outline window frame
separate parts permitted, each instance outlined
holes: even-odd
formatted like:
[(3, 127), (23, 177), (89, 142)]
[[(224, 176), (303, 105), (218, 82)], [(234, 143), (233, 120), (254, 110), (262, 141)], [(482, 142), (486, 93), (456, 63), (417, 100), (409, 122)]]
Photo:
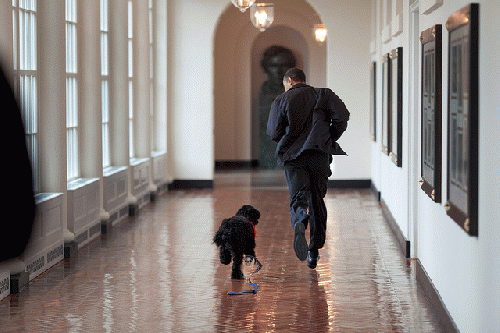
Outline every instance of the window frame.
[(27, 150), (31, 162), (33, 181), (33, 187), (34, 193), (39, 193), (40, 189), (40, 178), (39, 141), (39, 130), (38, 121), (39, 117), (38, 100), (38, 91), (37, 62), (38, 58), (37, 49), (37, 0), (12, 0), (13, 48), (14, 92), (20, 106), (24, 126)]
[(102, 157), (103, 168), (110, 167), (111, 165), (111, 154), (110, 131), (110, 126), (109, 122), (110, 118), (110, 111), (109, 88), (110, 84), (109, 77), (109, 4), (108, 0), (100, 0), (100, 37), (101, 59), (101, 102), (102, 124), (102, 145), (103, 159)]
[(66, 127), (67, 153), (67, 180), (68, 182), (80, 177), (79, 144), (79, 102), (78, 89), (79, 85), (78, 70), (78, 16), (78, 4), (77, 0), (65, 0), (65, 26), (66, 34), (65, 38), (66, 44)]

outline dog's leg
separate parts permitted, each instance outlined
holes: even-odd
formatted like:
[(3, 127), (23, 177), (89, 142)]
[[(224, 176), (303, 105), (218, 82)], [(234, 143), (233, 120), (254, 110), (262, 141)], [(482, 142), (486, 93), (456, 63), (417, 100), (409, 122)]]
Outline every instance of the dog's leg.
[(223, 244), (220, 248), (220, 260), (222, 264), (227, 265), (231, 263), (232, 257), (231, 251), (224, 245)]
[(244, 271), (242, 266), (243, 258), (243, 253), (233, 253), (233, 258), (232, 273), (231, 278), (234, 279), (245, 279), (245, 276)]
[(253, 262), (255, 265), (255, 259), (253, 258), (256, 258), (255, 249), (256, 245), (255, 240), (254, 238), (247, 238), (245, 245), (244, 252), (246, 256), (245, 260), (245, 264), (248, 266), (252, 264)]

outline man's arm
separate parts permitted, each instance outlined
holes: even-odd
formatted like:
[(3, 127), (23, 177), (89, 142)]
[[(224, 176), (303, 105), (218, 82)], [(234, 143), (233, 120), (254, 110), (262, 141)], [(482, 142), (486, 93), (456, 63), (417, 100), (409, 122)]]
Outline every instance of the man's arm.
[(267, 125), (267, 135), (274, 141), (279, 142), (281, 138), (285, 135), (286, 131), (286, 127), (288, 122), (286, 116), (280, 108), (281, 94), (273, 102), (271, 106), (270, 112)]
[(328, 103), (328, 109), (330, 110), (331, 124), (330, 132), (332, 139), (334, 142), (338, 140), (347, 128), (347, 124), (350, 116), (350, 114), (348, 110), (344, 103), (334, 92), (330, 90), (329, 93), (330, 97)]

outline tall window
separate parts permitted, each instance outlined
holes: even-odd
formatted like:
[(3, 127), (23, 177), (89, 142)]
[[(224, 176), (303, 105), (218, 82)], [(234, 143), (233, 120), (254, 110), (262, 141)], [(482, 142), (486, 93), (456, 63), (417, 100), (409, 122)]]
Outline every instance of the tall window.
[[(149, 34), (150, 56), (150, 118), (151, 130), (153, 134), (151, 138), (156, 138), (156, 130), (154, 118), (155, 114), (154, 105), (154, 98), (155, 94), (154, 89), (154, 32), (153, 27), (154, 29), (153, 16), (154, 18), (153, 11), (154, 11), (153, 4), (153, 0), (149, 0), (148, 6), (149, 10)], [(156, 144), (154, 144), (152, 139), (150, 143), (151, 147), (151, 150), (154, 150), (156, 148)]]
[(102, 115), (102, 129), (103, 167), (105, 168), (110, 166), (110, 150), (109, 127), (109, 66), (108, 43), (108, 36), (109, 32), (108, 23), (108, 0), (100, 0), (100, 20), (101, 42), (101, 77)]
[(35, 193), (39, 191), (39, 182), (38, 143), (38, 123), (37, 86), (37, 15), (36, 10), (37, 4), (37, 0), (12, 0), (13, 12), (13, 54), (15, 77), (15, 91), (17, 99), (20, 103), (26, 135), (26, 143), (32, 166), (34, 183), (33, 184)]
[(133, 8), (132, 1), (130, 0), (128, 2), (128, 74), (129, 96), (129, 157), (131, 158), (135, 157), (134, 144), (134, 126), (133, 122), (134, 118), (133, 93)]
[(79, 166), (78, 131), (78, 87), (77, 70), (78, 66), (77, 51), (77, 0), (66, 0), (66, 106), (67, 150), (67, 179), (71, 180), (79, 176)]

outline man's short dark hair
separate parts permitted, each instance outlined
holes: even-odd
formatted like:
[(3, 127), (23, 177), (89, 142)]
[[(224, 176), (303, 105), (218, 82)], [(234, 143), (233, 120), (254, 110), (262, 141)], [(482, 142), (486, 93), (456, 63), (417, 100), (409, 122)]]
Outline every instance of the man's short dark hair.
[(283, 78), (283, 80), (288, 80), (288, 78), (291, 78), (293, 81), (298, 82), (306, 82), (306, 77), (304, 73), (301, 69), (294, 67), (296, 68), (290, 68), (285, 74)]

